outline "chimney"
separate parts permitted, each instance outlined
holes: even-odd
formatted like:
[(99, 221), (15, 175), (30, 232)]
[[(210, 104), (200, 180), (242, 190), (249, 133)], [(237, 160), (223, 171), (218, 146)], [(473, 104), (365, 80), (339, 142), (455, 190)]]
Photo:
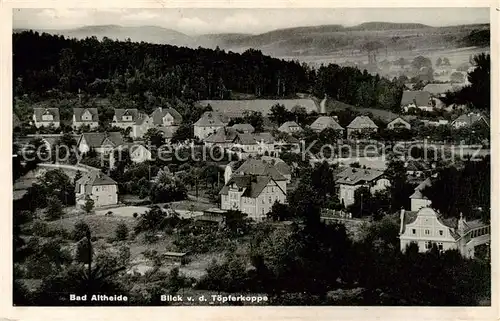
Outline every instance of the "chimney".
[(404, 223), (405, 213), (405, 209), (402, 207), (400, 211), (400, 229), (399, 234), (402, 234), (403, 233)]
[(325, 94), (324, 98), (320, 103), (320, 114), (326, 114), (326, 105), (327, 95)]
[(464, 218), (462, 213), (460, 213), (460, 217), (458, 221), (458, 227), (457, 225), (458, 232), (460, 236), (463, 236), (465, 231), (465, 227), (464, 223), (466, 222)]

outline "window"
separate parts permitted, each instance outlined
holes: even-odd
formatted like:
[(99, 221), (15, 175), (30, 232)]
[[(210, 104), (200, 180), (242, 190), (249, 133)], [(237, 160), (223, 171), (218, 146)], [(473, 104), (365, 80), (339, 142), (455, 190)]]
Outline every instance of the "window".
[(416, 229), (412, 229), (412, 234), (416, 234)]
[(430, 230), (426, 229), (425, 231), (425, 235), (429, 235), (430, 234)]
[(273, 197), (269, 196), (269, 203), (272, 203), (272, 198)]
[(262, 204), (265, 204), (265, 201), (263, 197), (262, 200)]
[(444, 231), (443, 230), (439, 230), (439, 235), (442, 236), (444, 235)]
[(438, 244), (437, 242), (438, 249), (441, 251), (443, 251), (443, 244), (444, 243), (440, 242)]
[(274, 192), (274, 187), (271, 187), (271, 192)]
[(263, 209), (262, 207), (261, 212), (264, 216), (265, 212), (264, 207)]
[(432, 242), (428, 241), (426, 241), (425, 244), (425, 248), (428, 250), (432, 248)]

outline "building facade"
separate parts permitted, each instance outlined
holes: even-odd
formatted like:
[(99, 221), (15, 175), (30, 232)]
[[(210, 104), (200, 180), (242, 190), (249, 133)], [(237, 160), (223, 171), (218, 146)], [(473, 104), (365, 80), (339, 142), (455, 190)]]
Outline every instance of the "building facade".
[(73, 108), (72, 127), (75, 129), (88, 125), (90, 129), (96, 129), (99, 125), (98, 111), (97, 108)]
[(346, 207), (355, 203), (355, 191), (361, 187), (365, 187), (369, 188), (371, 193), (374, 194), (378, 191), (382, 191), (390, 186), (390, 181), (384, 176), (384, 172), (378, 170), (355, 168), (350, 167), (337, 175), (336, 186), (337, 184), (339, 201)]
[(224, 114), (212, 111), (208, 111), (203, 114), (200, 118), (194, 125), (194, 136), (202, 140), (203, 140), (210, 135), (214, 133), (219, 129), (228, 125), (229, 120)]
[(94, 206), (97, 207), (112, 205), (118, 204), (118, 184), (108, 176), (99, 171), (91, 171), (84, 174), (76, 183), (75, 188), (75, 198), (78, 206), (82, 206), (86, 203), (87, 196), (94, 201)]
[(49, 127), (60, 128), (60, 116), (58, 108), (34, 108), (33, 123), (36, 128), (45, 127)]

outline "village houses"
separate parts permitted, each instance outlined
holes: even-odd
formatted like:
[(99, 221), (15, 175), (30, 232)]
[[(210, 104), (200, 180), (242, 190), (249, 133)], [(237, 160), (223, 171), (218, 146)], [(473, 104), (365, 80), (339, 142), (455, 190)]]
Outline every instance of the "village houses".
[(400, 249), (404, 252), (411, 243), (416, 243), (420, 252), (425, 252), (431, 249), (435, 245), (439, 251), (444, 251), (453, 249), (457, 249), (465, 257), (470, 258), (474, 258), (474, 248), (479, 245), (490, 243), (490, 226), (479, 220), (468, 221), (461, 215), (459, 219), (453, 218), (444, 218), (432, 208), (428, 207), (424, 207), (416, 211), (406, 211), (401, 208), (400, 217), (400, 229), (399, 233), (400, 243)]
[(108, 176), (101, 172), (92, 170), (88, 172), (83, 173), (82, 177), (78, 179), (75, 185), (75, 198), (78, 206), (82, 206), (86, 203), (87, 196), (94, 201), (94, 206), (99, 207), (118, 204), (118, 186), (116, 182)]
[(316, 132), (320, 132), (328, 128), (330, 128), (339, 131), (340, 136), (343, 136), (344, 128), (338, 124), (338, 123), (334, 117), (328, 116), (319, 116), (310, 126), (311, 130), (315, 131)]
[(278, 131), (289, 134), (297, 133), (302, 131), (302, 128), (294, 121), (288, 121), (284, 123), (278, 128)]
[(417, 108), (424, 111), (431, 111), (434, 109), (432, 105), (430, 93), (425, 91), (404, 91), (402, 96), (401, 103), (401, 107), (404, 112), (408, 112), (410, 108)]
[(150, 149), (144, 144), (138, 143), (128, 143), (130, 144), (120, 145), (114, 150), (118, 152), (118, 155), (115, 155), (115, 152), (109, 154), (110, 159), (109, 160), (109, 168), (113, 168), (116, 162), (120, 160), (115, 157), (124, 157), (122, 153), (129, 153), (130, 159), (133, 163), (140, 163), (152, 160), (152, 153)]
[(241, 133), (250, 133), (250, 134), (255, 132), (255, 128), (250, 124), (246, 123), (241, 123), (243, 124), (235, 124), (232, 126), (230, 127), (232, 128), (238, 132)]
[(60, 116), (58, 108), (42, 108), (36, 107), (35, 109), (34, 107), (33, 122), (36, 128), (45, 127), (49, 127), (60, 128)]
[(203, 140), (207, 137), (215, 132), (219, 129), (228, 125), (229, 121), (228, 117), (221, 113), (210, 111), (206, 111), (194, 125), (194, 136), (202, 140)]
[(378, 127), (369, 116), (357, 116), (347, 127), (347, 138), (350, 139), (356, 138), (357, 135), (364, 133), (375, 133), (378, 131)]
[(287, 179), (272, 165), (266, 161), (250, 158), (230, 175), (224, 175), (228, 180), (220, 192), (221, 198), (221, 210), (239, 210), (247, 214), (249, 218), (259, 221), (265, 218), (267, 213), (270, 212), (272, 207), (275, 202), (286, 203), (286, 189)]
[(406, 129), (411, 129), (411, 124), (401, 117), (398, 117), (388, 123), (387, 128), (391, 130), (396, 130), (405, 128)]
[(135, 139), (142, 138), (149, 128), (153, 127), (153, 121), (147, 114), (140, 112), (136, 109), (115, 109), (115, 113), (111, 125), (112, 127), (116, 127), (124, 129), (130, 128), (130, 137)]
[(485, 126), (490, 127), (489, 122), (489, 120), (483, 115), (479, 113), (474, 113), (470, 113), (461, 115), (452, 122), (451, 125), (456, 129), (464, 127), (470, 127), (476, 124), (480, 124)]
[(72, 126), (75, 130), (83, 126), (89, 126), (90, 129), (96, 129), (99, 125), (99, 121), (98, 112), (97, 108), (73, 108)]
[(123, 145), (124, 141), (122, 134), (119, 132), (105, 132), (103, 133), (83, 133), (77, 143), (77, 146), (80, 152), (84, 154), (88, 152), (92, 149), (101, 154), (107, 155), (112, 152), (116, 148), (121, 145)]
[(337, 175), (336, 186), (337, 184), (339, 201), (346, 207), (355, 203), (355, 191), (361, 187), (365, 187), (369, 188), (371, 193), (374, 194), (378, 191), (384, 190), (390, 186), (390, 181), (384, 176), (384, 172), (372, 169), (365, 169), (349, 167)]
[(414, 192), (410, 197), (410, 205), (411, 211), (417, 211), (422, 208), (431, 206), (431, 202), (427, 197), (423, 195), (423, 190), (427, 187), (431, 186), (431, 179), (427, 178), (416, 187), (415, 186)]

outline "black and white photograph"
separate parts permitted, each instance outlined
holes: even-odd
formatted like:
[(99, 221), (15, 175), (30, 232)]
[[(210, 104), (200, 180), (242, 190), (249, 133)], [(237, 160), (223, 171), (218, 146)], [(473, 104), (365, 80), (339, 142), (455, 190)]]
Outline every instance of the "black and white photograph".
[(284, 8), (12, 8), (12, 107), (11, 132), (4, 134), (12, 148), (12, 206), (12, 240), (11, 271), (12, 307), (110, 306), (201, 307), (205, 306), (462, 307), (492, 307), (492, 240), (491, 169), (492, 125), (490, 14), (494, 7)]

